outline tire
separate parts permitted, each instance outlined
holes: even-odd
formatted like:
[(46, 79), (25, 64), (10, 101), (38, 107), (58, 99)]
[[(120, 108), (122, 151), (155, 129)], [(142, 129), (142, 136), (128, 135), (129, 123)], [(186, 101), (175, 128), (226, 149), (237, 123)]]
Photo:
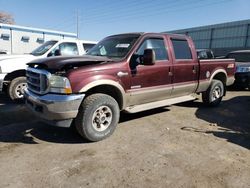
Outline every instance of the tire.
[(118, 123), (120, 115), (120, 111), (119, 106), (115, 99), (105, 94), (95, 94), (88, 96), (83, 102), (80, 108), (77, 116), (75, 120), (75, 125), (78, 133), (84, 138), (90, 141), (99, 141), (104, 139), (110, 136), (114, 131)]
[(18, 77), (14, 79), (13, 79), (9, 85), (8, 89), (8, 93), (9, 97), (13, 100), (18, 100), (23, 99), (23, 92), (24, 90), (27, 86), (26, 77)]
[(202, 95), (202, 99), (205, 104), (209, 106), (213, 106), (214, 107), (219, 105), (221, 101), (224, 94), (224, 90), (225, 90), (223, 83), (219, 80), (212, 80), (211, 84), (207, 90), (208, 91), (203, 92)]

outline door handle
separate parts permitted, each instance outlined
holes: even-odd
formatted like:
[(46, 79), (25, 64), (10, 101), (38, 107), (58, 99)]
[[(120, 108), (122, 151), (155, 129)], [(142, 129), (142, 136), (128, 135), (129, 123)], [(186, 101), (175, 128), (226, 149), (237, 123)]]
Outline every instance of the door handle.
[(128, 72), (125, 72), (119, 71), (117, 74), (118, 77), (128, 76)]
[(192, 69), (193, 74), (196, 74), (197, 70), (196, 72), (196, 66), (193, 66), (193, 71)]
[(171, 69), (169, 66), (169, 70), (168, 74), (169, 76), (173, 76), (173, 72), (172, 74)]

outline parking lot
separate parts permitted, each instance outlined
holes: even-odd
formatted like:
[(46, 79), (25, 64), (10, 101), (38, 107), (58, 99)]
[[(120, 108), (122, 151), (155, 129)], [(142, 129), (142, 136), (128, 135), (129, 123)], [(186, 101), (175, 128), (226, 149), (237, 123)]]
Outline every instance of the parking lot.
[(230, 90), (218, 108), (209, 108), (203, 105), (200, 99), (193, 102), (189, 102), (135, 114), (122, 114), (119, 125), (114, 134), (106, 140), (94, 143), (87, 143), (72, 129), (58, 128), (43, 124), (27, 111), (22, 103), (17, 104), (9, 101), (4, 95), (0, 95), (0, 187), (119, 187), (250, 187), (250, 91), (236, 91)]

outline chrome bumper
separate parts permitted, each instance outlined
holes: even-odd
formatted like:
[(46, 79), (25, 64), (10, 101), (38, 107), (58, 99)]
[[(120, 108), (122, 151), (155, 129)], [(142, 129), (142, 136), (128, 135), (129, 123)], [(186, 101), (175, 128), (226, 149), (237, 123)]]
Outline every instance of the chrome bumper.
[(4, 74), (0, 73), (0, 91), (1, 93), (3, 89), (3, 85), (4, 79), (6, 75), (7, 74)]
[(43, 120), (48, 123), (54, 125), (61, 127), (68, 127), (70, 126), (73, 119), (77, 116), (78, 110), (83, 99), (85, 95), (86, 94), (74, 94), (68, 95), (50, 94), (42, 95), (44, 96), (37, 95), (33, 93), (28, 90), (25, 90), (24, 94), (26, 106), (34, 113)]

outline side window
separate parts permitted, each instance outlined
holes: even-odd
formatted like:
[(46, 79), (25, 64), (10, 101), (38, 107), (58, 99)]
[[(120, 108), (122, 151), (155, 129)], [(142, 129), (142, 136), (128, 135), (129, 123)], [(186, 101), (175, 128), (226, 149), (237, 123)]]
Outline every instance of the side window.
[(164, 41), (163, 39), (146, 39), (141, 45), (137, 51), (136, 54), (141, 55), (143, 55), (145, 49), (153, 49), (155, 52), (156, 56), (156, 60), (168, 60), (167, 50), (165, 46)]
[(191, 51), (189, 47), (188, 42), (185, 40), (175, 39), (171, 39), (173, 46), (176, 60), (177, 59), (192, 59), (192, 56)]
[(76, 43), (72, 43), (66, 42), (65, 43), (61, 43), (59, 46), (54, 49), (54, 51), (59, 49), (61, 53), (61, 55), (76, 55), (80, 54), (78, 52), (77, 44)]
[(197, 53), (198, 58), (201, 59), (208, 59), (207, 52), (205, 51), (201, 51)]
[(82, 44), (85, 51), (86, 52), (90, 50), (94, 45), (95, 47), (95, 44), (85, 43)]
[(208, 59), (213, 59), (214, 58), (212, 52), (210, 51), (207, 52)]

